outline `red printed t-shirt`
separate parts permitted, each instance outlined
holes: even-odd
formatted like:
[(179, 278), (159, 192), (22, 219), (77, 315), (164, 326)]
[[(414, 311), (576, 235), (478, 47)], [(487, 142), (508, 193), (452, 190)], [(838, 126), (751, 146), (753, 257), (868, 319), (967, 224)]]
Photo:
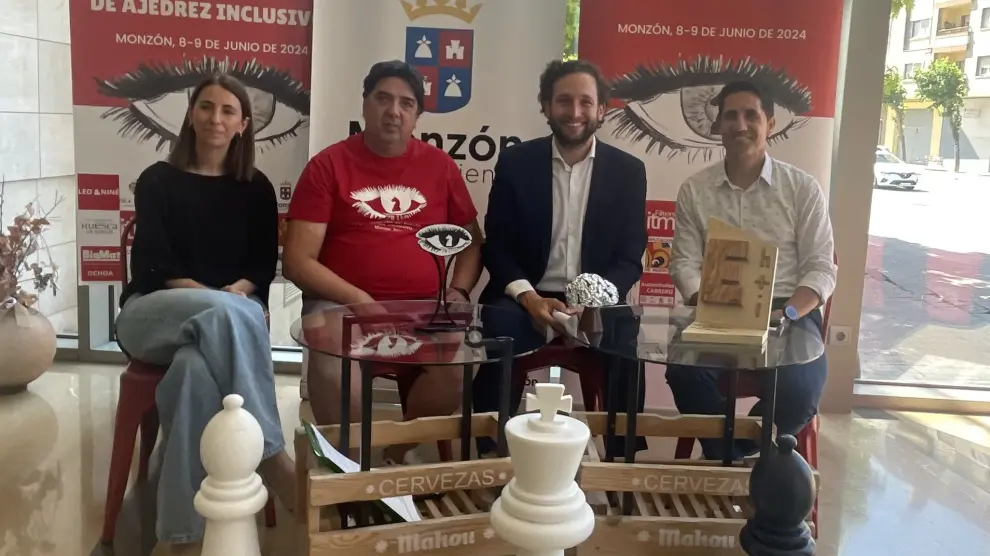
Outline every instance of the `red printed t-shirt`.
[(393, 158), (379, 157), (365, 145), (363, 132), (330, 146), (313, 157), (306, 166), (293, 193), (287, 218), (327, 224), (327, 233), (318, 260), (343, 279), (379, 300), (431, 298), (436, 295), (439, 285), (436, 266), (431, 255), (420, 248), (416, 234), (419, 229), (432, 224), (452, 224), (466, 228), (478, 215), (456, 163), (443, 151), (418, 139), (411, 139), (404, 154)]

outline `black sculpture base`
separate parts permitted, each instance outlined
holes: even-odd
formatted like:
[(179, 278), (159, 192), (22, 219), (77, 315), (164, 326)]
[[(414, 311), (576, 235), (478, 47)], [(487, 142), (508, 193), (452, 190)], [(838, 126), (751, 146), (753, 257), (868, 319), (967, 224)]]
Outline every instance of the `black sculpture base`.
[(441, 257), (431, 254), (436, 265), (438, 277), (439, 287), (434, 311), (428, 323), (415, 327), (415, 331), (419, 333), (428, 334), (459, 332), (466, 332), (471, 328), (465, 323), (456, 322), (449, 314), (449, 304), (446, 298), (448, 275), (455, 256), (452, 256), (445, 268), (441, 261)]
[(426, 334), (432, 334), (458, 332), (465, 332), (471, 329), (469, 326), (464, 324), (455, 322), (432, 321), (427, 324), (418, 326), (415, 329), (416, 332)]
[(804, 523), (797, 527), (783, 527), (779, 528), (766, 524), (761, 524), (755, 519), (751, 519), (743, 527), (740, 534), (740, 542), (743, 549), (749, 556), (814, 556), (816, 552), (816, 543), (812, 537), (810, 527)]

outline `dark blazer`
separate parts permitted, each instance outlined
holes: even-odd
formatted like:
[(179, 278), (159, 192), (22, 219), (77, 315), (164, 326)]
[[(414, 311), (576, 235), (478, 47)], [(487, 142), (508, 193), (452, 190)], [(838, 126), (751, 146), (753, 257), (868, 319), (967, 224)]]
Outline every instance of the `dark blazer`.
[[(483, 246), (483, 260), (491, 278), (481, 296), (481, 302), (487, 303), (505, 295), (504, 289), (512, 280), (527, 279), (535, 288), (544, 275), (550, 254), (553, 212), (552, 201), (553, 177), (551, 135), (517, 144), (501, 151), (496, 164), (485, 220), (485, 242)], [(592, 173), (581, 246), (581, 272), (598, 274), (616, 285), (621, 303), (643, 272), (642, 260), (647, 241), (645, 206), (647, 187), (645, 167), (642, 160), (598, 140)]]

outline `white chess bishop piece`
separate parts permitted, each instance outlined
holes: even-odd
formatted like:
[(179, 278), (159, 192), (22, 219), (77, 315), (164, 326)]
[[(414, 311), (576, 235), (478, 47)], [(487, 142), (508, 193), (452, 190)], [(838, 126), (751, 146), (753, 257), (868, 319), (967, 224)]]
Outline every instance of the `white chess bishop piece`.
[(203, 433), (200, 445), (202, 462), (207, 474), (194, 500), (195, 509), (207, 520), (201, 556), (260, 556), (260, 546), (255, 515), (266, 505), (268, 493), (256, 471), (263, 454), (263, 437), (260, 425), (252, 415), (242, 408), (244, 399), (238, 395), (230, 395), (223, 399), (224, 409), (209, 422)]
[(493, 529), (503, 540), (519, 548), (519, 556), (563, 556), (564, 550), (577, 546), (591, 536), (596, 518), (575, 478), (590, 437), (588, 426), (571, 417), (556, 414), (557, 410), (571, 412), (572, 396), (563, 396), (564, 385), (552, 383), (536, 384), (536, 395), (526, 394), (527, 411), (539, 410), (539, 414), (529, 413), (511, 418), (506, 425), (506, 438), (514, 474), (491, 509), (490, 518)]

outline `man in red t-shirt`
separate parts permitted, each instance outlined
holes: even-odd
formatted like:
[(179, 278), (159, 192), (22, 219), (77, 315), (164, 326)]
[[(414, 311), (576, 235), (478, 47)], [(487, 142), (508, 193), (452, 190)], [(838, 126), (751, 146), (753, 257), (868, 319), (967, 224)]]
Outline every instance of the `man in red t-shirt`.
[[(411, 136), (424, 106), (424, 79), (410, 66), (398, 60), (374, 64), (363, 82), (363, 115), (366, 129), (321, 151), (308, 162), (297, 184), (288, 212), (289, 223), (283, 255), (283, 275), (304, 291), (303, 315), (341, 305), (366, 304), (354, 311), (375, 312), (375, 302), (435, 298), (439, 288), (434, 258), (420, 247), (415, 233), (422, 227), (435, 224), (453, 224), (470, 230), (474, 242), (457, 256), (447, 300), (464, 302), (480, 277), (482, 233), (476, 221), (477, 213), (456, 163), (444, 151)], [(406, 419), (451, 414), (459, 408), (463, 369), (452, 366), (412, 368), (419, 373), (407, 399)], [(340, 423), (340, 358), (305, 352), (301, 395), (310, 400), (316, 421), (321, 424)], [(360, 376), (356, 364), (352, 370), (350, 414), (353, 422), (360, 413)], [(401, 463), (408, 447), (387, 452), (389, 458)]]

